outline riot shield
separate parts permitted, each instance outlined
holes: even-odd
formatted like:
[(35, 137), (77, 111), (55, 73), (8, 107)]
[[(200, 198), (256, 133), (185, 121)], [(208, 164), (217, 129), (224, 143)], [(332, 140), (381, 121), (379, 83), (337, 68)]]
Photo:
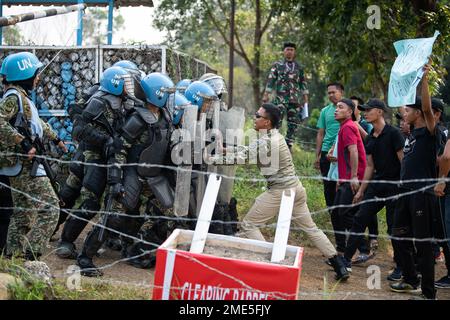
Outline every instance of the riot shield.
[[(199, 171), (204, 172), (206, 171), (207, 167), (204, 163), (203, 158), (203, 153), (205, 146), (206, 122), (207, 114), (201, 112), (200, 119), (197, 123), (196, 133), (194, 144), (194, 162), (196, 165), (198, 164)], [(197, 173), (198, 176), (196, 180), (196, 184), (195, 188), (196, 192), (196, 200), (195, 213), (198, 218), (206, 187), (208, 177), (206, 173)]]
[[(178, 134), (173, 136), (181, 139), (179, 141), (172, 151), (172, 160), (175, 164), (179, 164), (177, 171), (174, 206), (174, 214), (178, 217), (184, 217), (188, 215), (190, 195), (191, 185), (191, 178), (193, 159), (192, 160), (193, 151), (192, 153), (193, 143), (196, 137), (197, 117), (198, 108), (194, 105), (190, 105), (185, 108), (183, 115), (183, 128), (176, 131)], [(181, 159), (177, 158), (182, 154), (183, 161), (179, 163)]]
[[(219, 129), (222, 133), (223, 141), (226, 146), (237, 145), (242, 145), (244, 136), (245, 114), (245, 109), (243, 108), (234, 106), (227, 111), (220, 111), (219, 122)], [(217, 199), (220, 204), (228, 204), (231, 200), (234, 183), (234, 177), (238, 166), (228, 165), (217, 166), (217, 171), (218, 175), (222, 176), (222, 182)]]

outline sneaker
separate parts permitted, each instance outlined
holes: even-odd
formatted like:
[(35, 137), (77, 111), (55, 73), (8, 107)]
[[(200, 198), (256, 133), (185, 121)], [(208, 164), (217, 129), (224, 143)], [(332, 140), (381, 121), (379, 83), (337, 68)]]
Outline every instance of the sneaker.
[(449, 276), (445, 276), (435, 282), (435, 288), (446, 289), (450, 289), (450, 278)]
[(403, 277), (401, 268), (399, 267), (395, 267), (393, 271), (388, 275), (387, 280), (396, 282), (397, 281), (401, 281)]
[(417, 293), (421, 292), (421, 289), (419, 288), (419, 284), (415, 285), (410, 284), (403, 281), (395, 283), (394, 283), (390, 285), (390, 290), (395, 292), (402, 293)]
[(375, 255), (375, 254), (371, 252), (370, 254), (359, 254), (356, 258), (352, 259), (351, 263), (356, 265), (363, 264), (374, 257)]
[(409, 298), (408, 300), (437, 300), (437, 298), (431, 299), (432, 298), (427, 298), (424, 294), (420, 294), (420, 295)]

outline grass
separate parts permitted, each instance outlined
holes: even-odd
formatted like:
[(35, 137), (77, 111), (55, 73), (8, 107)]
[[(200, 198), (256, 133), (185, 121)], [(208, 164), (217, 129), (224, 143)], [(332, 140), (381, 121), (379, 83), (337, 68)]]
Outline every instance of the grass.
[(53, 279), (51, 284), (33, 277), (23, 268), (24, 260), (16, 258), (11, 259), (7, 259), (0, 256), (0, 273), (8, 273), (20, 280), (9, 286), (12, 300), (136, 300), (140, 299), (144, 300), (148, 300), (151, 294), (151, 288), (141, 288), (130, 285), (119, 285), (100, 280), (92, 279), (82, 278), (82, 285), (80, 290), (70, 290), (66, 284), (66, 279)]

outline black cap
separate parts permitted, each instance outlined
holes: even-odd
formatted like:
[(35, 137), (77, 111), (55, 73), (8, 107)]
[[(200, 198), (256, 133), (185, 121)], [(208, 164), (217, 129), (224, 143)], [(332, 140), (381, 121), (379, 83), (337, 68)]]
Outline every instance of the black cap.
[(444, 112), (444, 104), (442, 100), (437, 98), (431, 98), (431, 104), (433, 109), (442, 113)]
[(375, 108), (387, 111), (386, 105), (385, 104), (382, 100), (374, 98), (370, 99), (369, 100), (366, 104), (365, 104), (358, 106), (358, 109), (362, 111), (364, 111)]
[(288, 47), (296, 49), (296, 44), (292, 42), (285, 42), (283, 48), (283, 50)]
[(422, 110), (422, 108), (421, 97), (416, 97), (415, 103), (407, 105), (407, 107), (413, 108), (416, 109)]
[(347, 98), (343, 98), (345, 99), (342, 99), (338, 102), (342, 102), (349, 106), (352, 110), (352, 120), (355, 121), (356, 121), (355, 110), (355, 106), (352, 100)]

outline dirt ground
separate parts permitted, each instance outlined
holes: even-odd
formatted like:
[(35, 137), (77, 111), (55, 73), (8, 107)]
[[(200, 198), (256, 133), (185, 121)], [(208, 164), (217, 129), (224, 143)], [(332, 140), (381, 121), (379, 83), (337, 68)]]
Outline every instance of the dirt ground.
[[(363, 266), (353, 266), (350, 279), (345, 283), (335, 284), (333, 269), (324, 263), (325, 259), (316, 248), (306, 247), (301, 272), (299, 295), (299, 300), (322, 300), (326, 299), (341, 300), (401, 300), (413, 298), (413, 294), (400, 294), (389, 291), (389, 282), (386, 278), (393, 265), (392, 260), (386, 252), (378, 252), (374, 258), (370, 260)], [(104, 276), (98, 279), (94, 279), (82, 277), (81, 286), (84, 281), (104, 281), (119, 285), (135, 286), (148, 289), (150, 299), (153, 282), (154, 268), (149, 270), (138, 269), (120, 261), (120, 253), (112, 250), (107, 250), (99, 257), (94, 259), (94, 263), (98, 266), (104, 266)], [(57, 242), (51, 242), (49, 250), (43, 259), (50, 267), (55, 277), (60, 278), (68, 278), (66, 271), (69, 266), (75, 264), (73, 260), (64, 260), (57, 257), (54, 252)], [(367, 268), (372, 265), (378, 266), (381, 273), (381, 289), (368, 289), (367, 282), (369, 276)], [(439, 262), (436, 266), (436, 280), (445, 275), (446, 270), (444, 262)], [(450, 289), (438, 289), (438, 300), (450, 300)], [(81, 248), (86, 232), (76, 241), (77, 248)]]

